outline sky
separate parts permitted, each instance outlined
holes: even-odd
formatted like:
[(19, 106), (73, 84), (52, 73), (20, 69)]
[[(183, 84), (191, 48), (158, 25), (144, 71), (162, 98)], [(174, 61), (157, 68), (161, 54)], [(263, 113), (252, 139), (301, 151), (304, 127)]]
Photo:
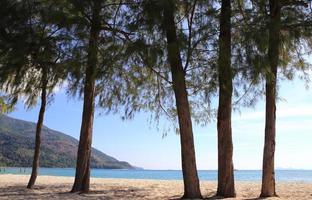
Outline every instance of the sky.
[[(127, 121), (122, 121), (119, 115), (102, 115), (98, 107), (95, 116), (93, 135), (93, 146), (99, 150), (122, 161), (126, 161), (135, 166), (142, 167), (145, 169), (181, 169), (180, 148), (179, 135), (171, 131), (164, 137), (163, 132), (157, 130), (156, 126), (149, 123), (148, 119), (150, 115), (149, 113), (141, 113), (136, 115), (134, 119)], [(312, 169), (312, 89), (306, 89), (305, 83), (298, 79), (292, 81), (279, 81), (279, 96), (282, 98), (278, 101), (277, 108), (277, 121), (276, 158), (275, 164), (277, 168), (308, 169)], [(234, 169), (261, 169), (263, 152), (265, 105), (264, 101), (260, 100), (254, 108), (243, 108), (238, 112), (233, 112), (232, 122), (232, 126), (234, 150)], [(48, 106), (45, 117), (44, 124), (50, 128), (70, 135), (77, 139), (79, 138), (82, 110), (82, 101), (68, 98), (63, 88), (56, 91), (53, 103)], [(216, 119), (204, 127), (193, 125), (197, 165), (199, 170), (213, 169), (217, 169), (217, 136)], [(26, 110), (21, 102), (19, 102), (15, 111), (8, 115), (12, 117), (29, 121), (36, 122), (39, 110), (38, 106), (31, 110)]]

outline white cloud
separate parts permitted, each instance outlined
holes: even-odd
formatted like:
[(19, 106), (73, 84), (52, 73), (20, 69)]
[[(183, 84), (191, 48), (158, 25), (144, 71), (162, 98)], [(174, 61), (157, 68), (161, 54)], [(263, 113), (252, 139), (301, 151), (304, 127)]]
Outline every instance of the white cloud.
[[(276, 110), (277, 118), (278, 119), (292, 117), (311, 117), (312, 115), (312, 106), (310, 105), (306, 105), (302, 106), (302, 105), (299, 107), (288, 108), (280, 107), (280, 109), (277, 105), (277, 112)], [(252, 112), (244, 113), (233, 118), (233, 121), (238, 121), (245, 120), (243, 121), (249, 120), (247, 121), (256, 120), (264, 120), (265, 116), (265, 111), (255, 111), (257, 112)]]
[(277, 111), (277, 118), (295, 117), (307, 117), (312, 116), (312, 106), (308, 105), (306, 105), (304, 106), (291, 108), (283, 109), (282, 108), (278, 110)]

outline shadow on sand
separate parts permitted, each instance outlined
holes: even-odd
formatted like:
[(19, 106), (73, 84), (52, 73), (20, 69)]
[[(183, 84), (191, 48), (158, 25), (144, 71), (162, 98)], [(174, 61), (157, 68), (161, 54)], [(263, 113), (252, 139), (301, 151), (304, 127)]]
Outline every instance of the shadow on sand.
[[(61, 200), (84, 199), (98, 199), (111, 200), (124, 199), (143, 200), (147, 199), (149, 200), (154, 199), (157, 194), (153, 195), (154, 190), (145, 189), (134, 187), (129, 187), (125, 188), (120, 186), (112, 186), (107, 189), (101, 190), (92, 190), (87, 194), (72, 193), (68, 192), (71, 185), (63, 185), (50, 187), (48, 186), (35, 186), (34, 189), (28, 189), (23, 185), (13, 186), (9, 186), (0, 188), (0, 199), (13, 199), (17, 200), (32, 199), (57, 199)], [(215, 191), (209, 191), (204, 194), (205, 200), (209, 200), (224, 199), (215, 195)], [(181, 199), (181, 195), (176, 195), (169, 197), (163, 199), (171, 200), (177, 200)], [(265, 199), (267, 198), (242, 198), (245, 200), (258, 200)]]
[[(216, 191), (211, 191), (207, 193), (204, 194), (206, 195), (203, 195), (203, 199), (208, 200), (218, 200), (222, 199), (225, 200), (228, 198), (223, 198), (219, 196), (214, 195), (216, 194)], [(241, 197), (238, 199), (249, 200), (263, 200), (267, 198), (259, 198), (261, 197), (255, 198), (241, 198)], [(181, 198), (181, 196), (177, 195), (171, 197), (167, 200), (180, 200)]]
[[(37, 186), (32, 189), (28, 189), (24, 186), (11, 186), (0, 188), (0, 199), (13, 199), (17, 200), (32, 199), (58, 199), (63, 200), (78, 199), (103, 199), (107, 200), (118, 199), (145, 199), (146, 195), (148, 192), (138, 188), (133, 187), (129, 188), (115, 187), (105, 190), (93, 190), (86, 194), (71, 193), (63, 190), (69, 188), (68, 186), (61, 185), (63, 186), (54, 187), (42, 186)], [(56, 192), (60, 190), (62, 192)]]

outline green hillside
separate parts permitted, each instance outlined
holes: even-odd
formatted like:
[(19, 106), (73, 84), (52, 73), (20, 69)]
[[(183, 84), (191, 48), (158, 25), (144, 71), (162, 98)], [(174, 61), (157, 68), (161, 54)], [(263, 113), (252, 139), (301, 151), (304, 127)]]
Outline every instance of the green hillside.
[[(0, 166), (15, 167), (30, 167), (32, 162), (35, 137), (35, 132), (36, 124), (34, 123), (16, 119), (4, 115), (0, 115)], [(76, 155), (78, 146), (78, 142), (75, 138), (43, 126), (42, 133), (42, 142), (40, 160), (40, 167), (75, 167), (76, 161)], [(128, 163), (120, 161), (101, 152), (93, 148), (92, 150), (91, 165), (92, 168), (122, 169), (130, 169), (135, 168)]]

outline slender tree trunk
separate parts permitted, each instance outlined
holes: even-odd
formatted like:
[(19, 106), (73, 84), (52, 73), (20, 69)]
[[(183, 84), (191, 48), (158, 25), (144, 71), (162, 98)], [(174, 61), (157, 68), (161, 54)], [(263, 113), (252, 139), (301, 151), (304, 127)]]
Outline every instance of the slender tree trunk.
[(164, 9), (164, 21), (167, 40), (168, 59), (171, 67), (171, 71), (173, 82), (173, 89), (175, 94), (176, 104), (178, 115), (179, 126), (180, 134), (181, 150), (182, 162), (182, 166), (184, 185), (184, 194), (183, 198), (202, 198), (200, 188), (196, 165), (194, 142), (193, 137), (192, 124), (187, 92), (186, 88), (185, 77), (185, 73), (182, 64), (179, 49), (174, 18), (173, 2), (168, 0), (165, 4)]
[(40, 155), (41, 135), (42, 128), (44, 117), (46, 106), (47, 91), (46, 93), (47, 85), (47, 72), (45, 67), (43, 67), (42, 74), (42, 78), (41, 85), (42, 83), (41, 94), (41, 104), (38, 119), (36, 129), (35, 147), (34, 158), (33, 157), (32, 171), (31, 176), (27, 186), (27, 188), (31, 189), (34, 185), (38, 174), (39, 160)]
[(266, 109), (265, 132), (264, 150), (263, 159), (262, 182), (261, 197), (269, 197), (276, 196), (275, 183), (274, 160), (275, 149), (276, 123), (276, 86), (277, 70), (279, 59), (280, 34), (281, 18), (280, 11), (281, 13), (281, 6), (279, 0), (270, 0), (270, 15), (269, 38), (269, 49), (268, 54), (270, 67), (269, 68), (269, 73), (266, 77)]
[(78, 149), (76, 169), (74, 185), (73, 186), (71, 192), (78, 192), (85, 193), (89, 192), (90, 184), (90, 168), (91, 150), (93, 126), (94, 110), (95, 88), (95, 72), (97, 63), (98, 47), (98, 41), (100, 29), (100, 15), (101, 5), (100, 0), (96, 0), (94, 3), (92, 19), (92, 23), (90, 31), (89, 47), (88, 52), (88, 59), (87, 63), (85, 83), (84, 90), (84, 98), (81, 129)]
[(231, 52), (231, 0), (222, 0), (220, 23), (219, 48), (219, 93), (218, 120), (217, 124), (218, 134), (218, 182), (217, 195), (224, 197), (235, 197), (234, 175), (233, 170), (233, 163), (232, 159), (233, 155), (232, 130), (231, 128), (232, 96), (232, 92), (233, 88), (232, 83)]

